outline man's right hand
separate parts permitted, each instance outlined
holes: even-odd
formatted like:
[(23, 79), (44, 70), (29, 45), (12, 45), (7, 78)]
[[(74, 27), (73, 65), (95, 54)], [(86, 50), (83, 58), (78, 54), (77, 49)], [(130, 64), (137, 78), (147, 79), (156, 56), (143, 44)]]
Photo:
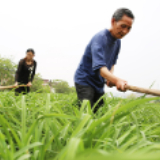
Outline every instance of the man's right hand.
[(117, 90), (124, 92), (128, 89), (125, 88), (125, 85), (127, 85), (127, 81), (120, 79), (119, 78), (115, 84), (117, 88)]
[[(109, 87), (114, 86), (112, 84), (116, 84), (115, 85), (119, 91), (123, 91), (123, 92), (127, 90), (125, 87), (126, 84), (127, 86), (127, 81), (121, 79), (115, 76), (109, 71), (107, 67), (103, 66), (105, 67), (101, 67), (100, 70), (100, 75), (105, 79), (108, 81), (109, 81), (108, 84), (107, 84)], [(111, 81), (111, 84), (109, 84), (110, 83)]]

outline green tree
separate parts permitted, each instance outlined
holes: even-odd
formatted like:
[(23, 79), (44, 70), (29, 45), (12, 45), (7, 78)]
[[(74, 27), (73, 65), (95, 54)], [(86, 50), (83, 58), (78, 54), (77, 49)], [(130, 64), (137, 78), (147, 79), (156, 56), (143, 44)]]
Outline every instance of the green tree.
[(48, 85), (44, 86), (43, 84), (43, 80), (40, 74), (36, 74), (33, 81), (31, 89), (31, 92), (40, 92), (38, 93), (46, 92), (50, 92), (50, 86)]
[(17, 66), (12, 60), (12, 56), (11, 58), (4, 58), (0, 56), (0, 85), (10, 85), (14, 84), (15, 80), (15, 74)]
[(71, 93), (75, 93), (76, 91), (75, 87), (73, 85), (71, 88), (70, 86), (70, 91)]
[(56, 80), (52, 80), (50, 83), (50, 85), (53, 89), (54, 87), (55, 92), (58, 93), (71, 93), (75, 92), (75, 88), (74, 87), (70, 87), (68, 83), (69, 82), (67, 82), (63, 80), (55, 79)]

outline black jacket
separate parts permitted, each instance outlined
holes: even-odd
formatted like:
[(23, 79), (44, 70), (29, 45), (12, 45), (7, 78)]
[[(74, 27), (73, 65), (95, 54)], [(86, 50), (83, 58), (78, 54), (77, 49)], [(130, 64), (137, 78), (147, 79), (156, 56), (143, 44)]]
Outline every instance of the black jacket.
[(36, 68), (37, 64), (35, 60), (34, 59), (33, 64), (29, 65), (26, 64), (25, 59), (21, 59), (19, 63), (18, 68), (16, 72), (15, 81), (17, 82), (26, 84), (31, 81), (32, 82), (34, 78)]

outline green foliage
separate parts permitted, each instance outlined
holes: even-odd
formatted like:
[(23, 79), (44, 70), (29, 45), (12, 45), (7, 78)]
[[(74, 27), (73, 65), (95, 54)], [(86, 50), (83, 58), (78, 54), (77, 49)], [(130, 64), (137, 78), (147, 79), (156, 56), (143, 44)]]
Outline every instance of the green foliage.
[(52, 80), (50, 83), (50, 85), (53, 89), (54, 87), (55, 92), (58, 93), (74, 93), (75, 91), (75, 87), (70, 87), (68, 83), (69, 82), (67, 82), (63, 80)]
[(126, 97), (129, 99), (136, 99), (136, 95), (133, 93), (129, 95)]
[(41, 74), (35, 74), (34, 79), (32, 83), (31, 91), (34, 92), (35, 92), (41, 88), (43, 84), (43, 81), (40, 75)]
[(96, 114), (93, 114), (93, 109), (91, 109), (90, 104), (87, 100), (84, 100), (80, 110), (76, 104), (76, 94), (54, 94), (38, 93), (32, 92), (25, 96), (14, 97), (14, 93), (10, 92), (0, 93), (0, 160), (18, 160), (22, 159), (39, 160), (80, 160), (84, 159), (91, 160), (103, 159), (124, 160), (138, 160), (142, 159), (149, 160), (159, 160), (160, 154), (160, 107), (159, 103), (154, 103), (155, 100), (159, 100), (158, 97), (137, 99), (133, 100), (129, 99), (111, 98), (106, 95), (103, 97), (105, 102), (104, 106), (101, 107)]
[(50, 86), (48, 85), (45, 86), (44, 87), (43, 82), (42, 78), (40, 74), (36, 74), (33, 81), (31, 89), (31, 92), (46, 93), (50, 93)]
[(0, 57), (0, 81), (1, 85), (9, 85), (14, 83), (15, 81), (15, 80), (16, 64), (13, 62), (11, 58), (4, 58)]

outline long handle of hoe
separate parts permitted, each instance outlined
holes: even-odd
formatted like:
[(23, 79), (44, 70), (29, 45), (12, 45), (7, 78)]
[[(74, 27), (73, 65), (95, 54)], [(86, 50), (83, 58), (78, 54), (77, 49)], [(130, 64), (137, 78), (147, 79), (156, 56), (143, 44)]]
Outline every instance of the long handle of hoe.
[(22, 85), (14, 86), (16, 85), (13, 85), (9, 86), (0, 86), (0, 89), (9, 89), (22, 87), (26, 87), (28, 85)]
[(125, 85), (125, 88), (132, 91), (142, 93), (150, 94), (156, 96), (160, 96), (160, 90), (150, 89), (142, 88), (134, 86), (129, 85)]

